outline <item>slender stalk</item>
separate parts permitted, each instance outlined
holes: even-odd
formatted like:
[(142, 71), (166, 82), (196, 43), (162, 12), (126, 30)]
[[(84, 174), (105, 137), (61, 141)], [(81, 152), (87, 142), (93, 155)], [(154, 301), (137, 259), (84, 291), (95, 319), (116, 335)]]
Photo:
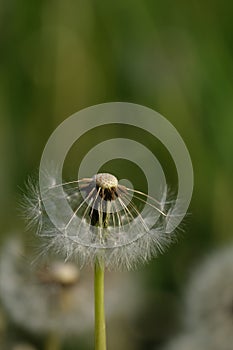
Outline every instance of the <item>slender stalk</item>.
[(104, 267), (101, 263), (97, 262), (95, 264), (94, 276), (95, 275), (94, 279), (94, 283), (95, 305), (95, 350), (106, 350), (106, 330), (105, 321), (104, 300)]
[(61, 349), (61, 345), (59, 336), (58, 334), (54, 332), (50, 332), (47, 337), (45, 345), (45, 350), (59, 350)]

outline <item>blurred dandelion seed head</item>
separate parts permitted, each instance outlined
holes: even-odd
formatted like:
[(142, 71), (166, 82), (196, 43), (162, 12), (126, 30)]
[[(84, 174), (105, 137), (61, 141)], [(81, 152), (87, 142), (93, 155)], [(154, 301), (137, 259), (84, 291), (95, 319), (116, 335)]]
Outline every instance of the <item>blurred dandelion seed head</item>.
[(65, 263), (65, 264), (59, 261), (56, 261), (51, 263), (49, 267), (47, 267), (47, 266), (38, 272), (38, 276), (41, 281), (42, 282), (47, 283), (51, 283), (66, 287), (74, 285), (78, 282), (80, 275), (78, 268), (74, 264), (70, 263)]
[(196, 269), (191, 278), (186, 290), (186, 306), (185, 323), (187, 328), (194, 330), (200, 330), (212, 346), (211, 349), (232, 350), (233, 338), (233, 246), (229, 246), (213, 253)]
[(173, 338), (161, 349), (166, 350), (190, 350), (194, 349), (207, 350), (232, 350), (233, 338), (233, 247), (232, 245), (213, 252), (213, 253), (206, 257), (192, 273), (190, 280), (186, 288), (184, 301), (185, 307), (183, 311), (183, 326), (180, 334)]
[[(16, 324), (25, 329), (37, 334), (46, 334), (49, 332), (58, 332), (63, 338), (71, 334), (79, 336), (83, 336), (91, 331), (93, 327), (93, 309), (92, 305), (93, 295), (93, 277), (92, 272), (87, 270), (84, 272), (80, 271), (76, 265), (70, 262), (66, 263), (60, 260), (50, 260), (49, 264), (43, 261), (33, 266), (28, 263), (32, 257), (30, 252), (26, 250), (22, 242), (17, 238), (11, 238), (6, 241), (1, 250), (0, 255), (0, 296), (3, 307), (9, 316)], [(133, 274), (115, 273), (106, 273), (106, 299), (107, 303), (106, 314), (109, 320), (120, 318), (130, 319), (135, 317), (140, 310), (143, 297), (143, 293), (140, 285), (140, 281)]]
[(167, 344), (161, 349), (164, 350), (210, 350), (214, 350), (213, 349), (210, 344), (203, 339), (202, 334), (200, 334), (194, 331), (195, 332), (185, 333), (179, 335), (173, 339), (170, 340), (168, 344)]

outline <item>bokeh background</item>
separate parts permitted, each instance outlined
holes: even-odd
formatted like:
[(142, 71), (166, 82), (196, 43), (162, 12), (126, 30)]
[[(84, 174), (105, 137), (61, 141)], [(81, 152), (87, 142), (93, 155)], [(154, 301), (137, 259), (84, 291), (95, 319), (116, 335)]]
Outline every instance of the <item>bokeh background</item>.
[[(233, 222), (233, 188), (232, 184), (233, 170), (233, 46), (232, 42), (233, 26), (233, 1), (184, 1), (120, 0), (116, 2), (103, 0), (67, 1), (15, 1), (1, 1), (0, 12), (0, 150), (1, 157), (0, 172), (1, 194), (0, 198), (1, 244), (13, 233), (20, 232), (20, 236), (27, 241), (33, 234), (25, 231), (25, 225), (19, 214), (18, 203), (27, 176), (36, 172), (45, 143), (54, 129), (70, 115), (85, 107), (103, 102), (124, 101), (145, 105), (164, 115), (176, 128), (183, 138), (189, 150), (194, 167), (195, 187), (189, 215), (185, 224), (185, 232), (168, 252), (141, 269), (137, 274), (141, 282), (145, 302), (128, 326), (127, 339), (133, 350), (159, 349), (179, 331), (184, 287), (193, 269), (209, 252), (231, 243)], [(13, 323), (3, 304), (1, 310), (1, 336), (5, 343), (14, 335), (14, 342), (28, 342), (38, 349), (44, 349), (44, 339)], [(64, 341), (62, 349), (78, 349), (89, 350), (94, 346), (91, 342), (76, 338), (70, 342)], [(99, 134), (86, 137), (85, 144), (87, 148), (99, 139)], [(161, 159), (166, 165), (166, 158), (161, 150)], [(129, 345), (122, 345), (121, 349), (130, 349)], [(112, 328), (109, 335), (113, 338), (114, 332)]]

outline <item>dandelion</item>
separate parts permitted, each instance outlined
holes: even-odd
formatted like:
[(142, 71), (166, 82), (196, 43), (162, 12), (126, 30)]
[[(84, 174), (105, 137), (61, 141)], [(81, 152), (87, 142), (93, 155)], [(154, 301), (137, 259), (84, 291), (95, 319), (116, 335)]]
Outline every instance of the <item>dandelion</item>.
[[(7, 313), (15, 324), (34, 334), (44, 336), (46, 343), (46, 349), (59, 349), (62, 343), (68, 336), (73, 335), (83, 339), (92, 331), (93, 316), (92, 303), (93, 296), (92, 285), (92, 274), (88, 271), (80, 271), (74, 262), (66, 262), (56, 259), (51, 260), (48, 266), (47, 260), (38, 263), (32, 267), (28, 262), (31, 258), (20, 240), (12, 237), (6, 241), (1, 250), (0, 259), (0, 296), (2, 304)], [(112, 322), (123, 318), (129, 321), (133, 317), (139, 312), (142, 293), (138, 280), (133, 276), (119, 274), (115, 273), (107, 274), (106, 279), (107, 290), (106, 297), (108, 304), (106, 312), (108, 319)], [(121, 327), (120, 334), (124, 336), (124, 331)], [(127, 341), (129, 335), (125, 335)]]
[(86, 331), (91, 328), (92, 320), (90, 316), (91, 308), (89, 304), (90, 297), (87, 297), (86, 290), (92, 284), (85, 274), (82, 279), (79, 275), (79, 271), (76, 265), (70, 263), (64, 264), (58, 261), (51, 262), (49, 267), (44, 263), (33, 268), (24, 260), (28, 258), (21, 242), (17, 239), (12, 238), (3, 245), (0, 258), (0, 294), (3, 305), (14, 322), (29, 331), (46, 336), (51, 341), (51, 335), (57, 334), (64, 338), (68, 335), (74, 333), (74, 328), (78, 335), (82, 334)]
[(205, 339), (211, 349), (231, 350), (233, 341), (233, 247), (231, 246), (215, 252), (204, 261), (196, 270), (191, 277), (191, 278), (186, 290), (186, 310), (185, 321), (187, 329), (197, 330), (201, 331)]
[(204, 339), (202, 335), (196, 332), (185, 333), (181, 334), (173, 339), (170, 340), (168, 344), (163, 347), (162, 350), (209, 350), (213, 350), (213, 349), (210, 344), (207, 343)]
[[(52, 178), (48, 178), (48, 186), (42, 195), (37, 184), (30, 179), (28, 186), (29, 195), (25, 195), (24, 200), (25, 215), (29, 222), (29, 226), (35, 226), (40, 237), (48, 238), (45, 249), (46, 254), (51, 247), (57, 252), (63, 254), (67, 260), (73, 258), (78, 262), (80, 267), (101, 262), (108, 269), (118, 270), (135, 268), (138, 264), (143, 263), (163, 252), (174, 240), (175, 234), (167, 232), (167, 225), (172, 216), (173, 202), (166, 201), (166, 188), (160, 200), (155, 199), (138, 190), (132, 189), (119, 184), (117, 178), (110, 174), (105, 173), (95, 175), (91, 178), (86, 178), (66, 183), (56, 184)], [(47, 213), (48, 209), (53, 212), (56, 222), (52, 222)], [(69, 205), (68, 209), (62, 208), (60, 202), (65, 199)]]
[(43, 174), (43, 186), (39, 187), (31, 181), (28, 185), (30, 195), (25, 197), (25, 213), (30, 225), (36, 224), (37, 233), (42, 237), (47, 238), (46, 246), (43, 252), (47, 253), (52, 247), (56, 252), (65, 254), (66, 261), (73, 258), (77, 261), (80, 267), (90, 264), (95, 268), (95, 319), (96, 349), (106, 350), (106, 341), (104, 311), (104, 269), (132, 269), (140, 263), (144, 263), (165, 250), (174, 239), (175, 235), (169, 231), (170, 218), (174, 216), (174, 202), (167, 200), (167, 192), (165, 188), (159, 200), (138, 190), (129, 188), (120, 184), (114, 175), (106, 173), (99, 173), (90, 178), (85, 178), (69, 182), (57, 183), (56, 179), (49, 175)]

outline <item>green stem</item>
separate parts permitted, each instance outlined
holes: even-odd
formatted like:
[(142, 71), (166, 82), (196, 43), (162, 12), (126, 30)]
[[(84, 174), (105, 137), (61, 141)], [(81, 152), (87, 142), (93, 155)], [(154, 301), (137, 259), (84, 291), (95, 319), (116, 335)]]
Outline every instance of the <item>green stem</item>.
[(59, 335), (55, 332), (50, 332), (47, 336), (46, 342), (45, 345), (45, 350), (60, 350), (61, 348), (60, 340)]
[(101, 263), (97, 262), (95, 264), (95, 278), (94, 282), (95, 302), (95, 350), (106, 350), (106, 330), (105, 321), (104, 300), (104, 267)]

